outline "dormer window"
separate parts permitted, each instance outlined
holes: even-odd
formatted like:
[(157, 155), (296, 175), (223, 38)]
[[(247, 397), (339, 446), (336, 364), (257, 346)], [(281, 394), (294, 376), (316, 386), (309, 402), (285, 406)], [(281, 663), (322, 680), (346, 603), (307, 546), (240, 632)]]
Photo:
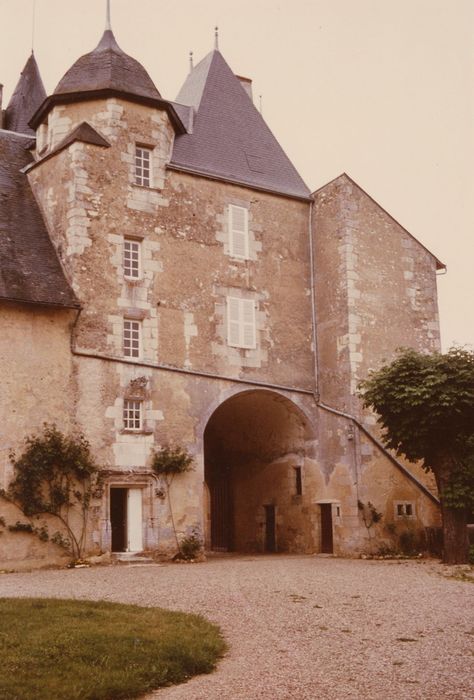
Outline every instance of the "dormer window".
[(152, 149), (142, 146), (136, 146), (135, 151), (135, 184), (146, 187), (151, 187), (151, 159)]

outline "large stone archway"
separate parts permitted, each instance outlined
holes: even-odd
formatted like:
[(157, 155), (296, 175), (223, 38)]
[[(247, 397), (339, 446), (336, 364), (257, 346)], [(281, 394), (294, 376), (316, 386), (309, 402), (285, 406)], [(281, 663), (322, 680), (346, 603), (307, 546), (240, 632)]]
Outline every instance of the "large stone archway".
[(208, 499), (206, 544), (209, 549), (225, 551), (252, 551), (256, 552), (285, 551), (304, 552), (313, 549), (313, 515), (305, 505), (304, 490), (309, 487), (308, 450), (312, 434), (309, 422), (300, 409), (287, 397), (272, 391), (259, 389), (241, 392), (224, 401), (209, 418), (204, 433), (205, 477)]

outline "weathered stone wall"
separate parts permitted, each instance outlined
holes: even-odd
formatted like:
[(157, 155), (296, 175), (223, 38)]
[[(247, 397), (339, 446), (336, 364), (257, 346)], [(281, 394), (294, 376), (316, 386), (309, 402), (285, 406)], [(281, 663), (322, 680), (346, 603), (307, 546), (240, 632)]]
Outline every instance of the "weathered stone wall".
[[(369, 410), (363, 411), (357, 393), (358, 383), (366, 377), (370, 369), (376, 369), (393, 358), (398, 347), (412, 347), (416, 350), (430, 352), (440, 349), (440, 342), (436, 282), (436, 258), (429, 252), (346, 175), (342, 175), (316, 193), (313, 217), (315, 252), (319, 363), (319, 386), (322, 401), (334, 408), (348, 412), (361, 419), (375, 436), (380, 436), (375, 417)], [(425, 473), (419, 464), (406, 463), (408, 469), (435, 494), (436, 490), (432, 475)], [(366, 444), (361, 458), (362, 472), (375, 456), (374, 446)]]
[[(348, 555), (366, 547), (365, 534), (356, 500), (371, 500), (390, 521), (397, 501), (413, 501), (417, 522), (430, 524), (436, 520), (436, 508), (422, 492), (369, 442), (354, 433), (349, 420), (317, 408), (312, 393), (315, 387), (312, 338), (308, 203), (166, 169), (174, 135), (165, 112), (117, 99), (53, 107), (44, 136), (46, 158), (31, 169), (29, 177), (63, 266), (83, 308), (72, 329), (73, 313), (6, 308), (8, 361), (1, 369), (11, 376), (4, 406), (15, 405), (15, 371), (26, 408), (6, 421), (12, 446), (46, 420), (55, 420), (62, 429), (76, 427), (84, 433), (107, 477), (103, 500), (93, 508), (88, 549), (94, 553), (111, 550), (110, 488), (142, 489), (144, 550), (174, 551), (173, 525), (165, 485), (151, 473), (152, 451), (166, 444), (180, 444), (194, 456), (194, 471), (176, 478), (171, 487), (174, 522), (180, 537), (198, 527), (209, 543), (209, 469), (224, 469), (232, 482), (234, 547), (262, 551), (265, 543), (265, 505), (275, 505), (277, 548), (281, 551), (321, 551), (321, 507), (331, 504), (335, 553)], [(367, 370), (401, 344), (436, 348), (437, 339), (433, 258), (345, 176), (318, 192), (314, 209), (317, 307), (321, 397), (327, 404), (348, 411), (359, 411), (354, 388)], [(227, 341), (226, 296), (253, 300), (256, 311), (256, 348), (231, 347)], [(230, 255), (228, 205), (247, 208), (249, 225), (249, 259)], [(84, 120), (111, 142), (108, 149), (78, 141), (53, 155), (51, 150)], [(135, 144), (152, 147), (152, 188), (134, 184)], [(123, 320), (141, 322), (141, 350), (138, 358), (123, 357)], [(124, 277), (124, 238), (140, 242), (141, 276), (133, 281)], [(144, 422), (140, 431), (123, 429), (124, 400), (141, 401)], [(252, 387), (234, 380), (284, 386), (289, 390), (272, 389), (277, 404), (268, 403), (268, 391), (255, 387), (251, 404), (244, 395)], [(229, 408), (211, 445), (206, 444), (205, 429), (224, 405)], [(22, 344), (25, 333), (38, 348), (39, 365), (31, 364), (31, 350)], [(302, 495), (295, 494), (295, 466), (302, 468)], [(6, 485), (10, 476), (6, 459), (3, 480)], [(48, 366), (48, 389), (43, 390)]]
[(356, 396), (358, 382), (367, 376), (368, 371), (393, 358), (396, 348), (403, 346), (430, 352), (440, 348), (436, 285), (436, 259), (347, 176), (343, 175), (316, 193), (313, 219), (316, 254), (316, 288), (320, 366), (320, 390), (322, 399), (335, 408), (360, 413), (359, 402)]
[[(6, 303), (0, 306), (0, 362), (1, 384), (0, 419), (0, 489), (6, 489), (12, 477), (12, 467), (9, 457), (11, 451), (21, 454), (26, 436), (42, 433), (43, 423), (56, 424), (59, 429), (69, 431), (76, 427), (75, 414), (75, 391), (70, 350), (70, 330), (75, 314), (72, 310), (57, 310)], [(0, 568), (31, 568), (64, 560), (64, 552), (58, 547), (49, 543), (42, 543), (37, 537), (21, 533), (11, 533), (6, 529), (0, 528)], [(27, 521), (20, 511), (0, 497), (0, 514), (5, 520), (7, 526)]]

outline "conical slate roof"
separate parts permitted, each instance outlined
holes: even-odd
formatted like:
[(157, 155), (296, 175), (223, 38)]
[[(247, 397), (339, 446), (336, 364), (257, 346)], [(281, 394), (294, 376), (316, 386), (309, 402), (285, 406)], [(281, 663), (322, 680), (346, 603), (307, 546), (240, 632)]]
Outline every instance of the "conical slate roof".
[(67, 72), (61, 80), (55, 90), (53, 95), (60, 95), (70, 93), (78, 93), (109, 89), (141, 97), (156, 99), (161, 99), (160, 94), (146, 71), (140, 63), (128, 55), (119, 47), (111, 30), (107, 29), (97, 47), (91, 52), (79, 58)]
[(188, 76), (175, 102), (192, 106), (195, 112), (191, 133), (179, 135), (175, 139), (171, 163), (172, 167), (191, 171), (270, 191), (308, 199), (310, 192), (261, 116), (247, 93), (218, 50), (214, 50), (203, 59)]
[(46, 98), (46, 92), (40, 74), (38, 66), (33, 53), (32, 53), (24, 67), (19, 80), (8, 105), (5, 114), (5, 128), (10, 131), (25, 134), (29, 134), (34, 135), (35, 132), (28, 126), (28, 122), (39, 107)]

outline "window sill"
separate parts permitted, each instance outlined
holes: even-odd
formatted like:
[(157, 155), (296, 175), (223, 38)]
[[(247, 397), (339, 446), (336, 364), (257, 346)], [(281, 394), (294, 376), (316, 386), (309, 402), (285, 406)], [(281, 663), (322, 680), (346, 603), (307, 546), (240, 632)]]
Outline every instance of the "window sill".
[(139, 429), (140, 430), (134, 429), (129, 429), (123, 428), (120, 430), (120, 434), (135, 435), (153, 435), (154, 431), (151, 429), (147, 428)]
[(131, 184), (133, 188), (137, 188), (137, 189), (150, 191), (160, 193), (162, 192), (162, 188), (155, 187), (153, 186), (141, 185), (137, 183), (133, 182)]

